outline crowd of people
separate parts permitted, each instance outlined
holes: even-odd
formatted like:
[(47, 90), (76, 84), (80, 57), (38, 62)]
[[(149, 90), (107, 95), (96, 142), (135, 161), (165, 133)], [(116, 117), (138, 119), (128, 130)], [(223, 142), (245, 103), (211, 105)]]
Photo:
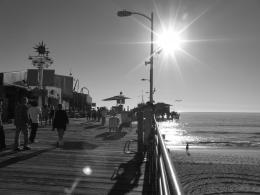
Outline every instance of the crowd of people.
[[(55, 107), (51, 105), (43, 105), (41, 108), (36, 100), (27, 101), (29, 100), (24, 96), (16, 106), (14, 114), (14, 124), (16, 129), (15, 131), (13, 149), (14, 151), (29, 150), (31, 149), (29, 145), (38, 142), (36, 139), (37, 135), (38, 127), (50, 127), (51, 131), (57, 129), (57, 133), (58, 137), (57, 142), (57, 147), (61, 147), (64, 145), (63, 138), (66, 127), (69, 122), (68, 116), (66, 111), (62, 109), (62, 105), (60, 104)], [(106, 122), (107, 115), (114, 116), (112, 111), (109, 112), (106, 107), (98, 107), (87, 112), (86, 113), (86, 120), (98, 122), (104, 126)], [(5, 134), (1, 118), (3, 111), (2, 107), (3, 100), (0, 99), (0, 150), (6, 149), (5, 138)], [(20, 140), (20, 136), (21, 132), (23, 135), (23, 148), (21, 148)], [(109, 129), (111, 125), (109, 120)]]
[(102, 120), (103, 122), (105, 115), (106, 117), (107, 111), (108, 110), (104, 107), (97, 107), (97, 109), (94, 109), (94, 108), (86, 113), (86, 117), (87, 121), (91, 120), (99, 122)]
[(105, 126), (105, 120), (107, 113), (107, 109), (104, 107), (97, 107), (97, 109), (93, 109), (90, 111), (86, 113), (86, 117), (87, 121), (91, 120), (94, 121), (101, 122), (103, 126), (104, 124)]
[[(63, 145), (63, 138), (66, 127), (69, 122), (68, 117), (66, 111), (62, 109), (62, 105), (60, 103), (56, 109), (52, 106), (43, 105), (43, 108), (39, 107), (37, 101), (30, 101), (28, 104), (28, 99), (24, 96), (16, 106), (15, 111), (14, 124), (16, 128), (14, 139), (14, 143), (13, 148), (14, 151), (21, 151), (20, 144), (20, 135), (22, 131), (24, 139), (23, 146), (23, 150), (30, 150), (29, 144), (36, 143), (36, 138), (37, 132), (39, 125), (44, 126), (51, 125), (53, 130), (57, 129), (58, 138), (57, 143), (58, 147)], [(5, 139), (5, 135), (1, 116), (3, 115), (3, 111), (2, 106), (3, 101), (4, 100), (0, 99), (0, 150), (6, 149)]]

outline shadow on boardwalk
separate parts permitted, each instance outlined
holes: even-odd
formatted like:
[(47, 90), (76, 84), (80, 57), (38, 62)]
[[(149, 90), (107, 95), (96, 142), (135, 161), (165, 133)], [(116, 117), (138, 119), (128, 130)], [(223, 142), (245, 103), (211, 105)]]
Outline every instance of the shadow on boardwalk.
[(92, 150), (98, 147), (98, 145), (93, 144), (82, 141), (67, 141), (65, 142), (64, 143), (64, 147), (63, 145), (62, 149), (67, 150), (80, 150), (87, 149)]
[(129, 161), (125, 163), (120, 164), (120, 165), (115, 171), (111, 178), (111, 180), (115, 180), (117, 181), (109, 192), (108, 195), (122, 195), (127, 194), (127, 193), (132, 191), (133, 188), (138, 187), (139, 180), (141, 175), (141, 166), (143, 162), (142, 163), (141, 157), (140, 159), (138, 155), (135, 155), (134, 158)]
[[(42, 150), (36, 151), (28, 154), (21, 155), (5, 160), (1, 162), (0, 163), (0, 168), (2, 168), (18, 162), (26, 160), (37, 156), (43, 153), (48, 152), (56, 148), (57, 147), (51, 147), (53, 148), (49, 148)], [(14, 153), (16, 152), (12, 152), (12, 154)], [(22, 152), (20, 153), (22, 154)]]
[(86, 129), (90, 129), (104, 127), (100, 124), (90, 124), (84, 127)]
[(95, 138), (103, 138), (103, 140), (117, 140), (122, 138), (128, 133), (124, 132), (116, 132), (118, 133), (112, 132), (113, 133), (109, 132), (106, 132), (102, 133), (98, 135), (95, 136)]

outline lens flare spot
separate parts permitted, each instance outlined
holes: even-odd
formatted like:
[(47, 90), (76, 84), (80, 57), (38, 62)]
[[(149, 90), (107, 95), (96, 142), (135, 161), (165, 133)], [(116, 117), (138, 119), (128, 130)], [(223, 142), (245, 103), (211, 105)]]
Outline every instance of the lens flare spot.
[(91, 175), (92, 174), (92, 170), (90, 166), (86, 166), (83, 170), (83, 173), (86, 175)]

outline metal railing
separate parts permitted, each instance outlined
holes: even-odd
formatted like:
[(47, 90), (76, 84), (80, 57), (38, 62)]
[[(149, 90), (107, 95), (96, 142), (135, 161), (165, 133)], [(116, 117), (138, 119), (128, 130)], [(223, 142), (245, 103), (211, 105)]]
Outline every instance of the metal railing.
[(153, 173), (155, 181), (155, 188), (156, 194), (163, 195), (182, 195), (184, 194), (178, 178), (177, 173), (172, 162), (166, 147), (161, 133), (158, 127), (158, 124), (154, 118), (155, 122), (154, 131), (153, 149), (151, 151), (151, 157), (153, 161), (153, 165), (152, 166), (151, 171), (155, 171), (155, 173)]
[[(177, 173), (172, 162), (169, 154), (165, 145), (163, 137), (158, 127), (158, 123), (154, 116), (152, 119), (154, 124), (150, 132), (150, 139), (148, 147), (144, 147), (144, 138), (145, 128), (143, 124), (144, 120), (138, 121), (140, 128), (138, 128), (138, 140), (129, 140), (126, 142), (123, 150), (125, 154), (139, 154), (141, 158), (144, 158), (146, 163), (146, 167), (148, 174), (144, 176), (146, 177), (145, 180), (147, 180), (152, 192), (150, 193), (153, 195), (184, 195)], [(131, 150), (131, 143), (137, 142), (138, 148), (137, 146), (137, 151)], [(140, 117), (143, 118), (143, 115)]]

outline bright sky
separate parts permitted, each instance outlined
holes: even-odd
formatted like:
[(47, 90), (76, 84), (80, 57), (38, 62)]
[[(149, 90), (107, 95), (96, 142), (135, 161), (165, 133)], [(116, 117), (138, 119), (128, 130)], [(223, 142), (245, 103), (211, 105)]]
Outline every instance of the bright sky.
[[(164, 102), (172, 104), (174, 109), (181, 111), (229, 111), (260, 112), (260, 92), (259, 88), (260, 80), (260, 11), (260, 0), (153, 0), (29, 0), (0, 0), (0, 72), (5, 72), (32, 68), (28, 56), (34, 54), (33, 47), (41, 41), (45, 42), (50, 51), (50, 56), (54, 58), (54, 63), (52, 67), (56, 70), (56, 74), (68, 75), (71, 71), (74, 77), (80, 81), (80, 87), (87, 87), (94, 101), (99, 106), (108, 106), (115, 105), (115, 102), (103, 102), (102, 99), (117, 95), (122, 91), (127, 96), (132, 98), (125, 103), (131, 107), (135, 106), (142, 100), (142, 89), (145, 101), (148, 101), (149, 82), (141, 81), (142, 78), (149, 78), (149, 66), (145, 66), (144, 62), (148, 59), (150, 51), (150, 22), (141, 16), (135, 15), (128, 17), (117, 17), (117, 11), (124, 9), (140, 12), (149, 16), (152, 11), (154, 12), (154, 28), (155, 34), (159, 34), (165, 26), (172, 25), (176, 22), (176, 28), (180, 29), (184, 28), (182, 35), (186, 41), (181, 51), (175, 52), (175, 57), (169, 56), (163, 51), (154, 57), (154, 85), (156, 89), (154, 97), (156, 102)], [(184, 100), (176, 103), (177, 99)]]

